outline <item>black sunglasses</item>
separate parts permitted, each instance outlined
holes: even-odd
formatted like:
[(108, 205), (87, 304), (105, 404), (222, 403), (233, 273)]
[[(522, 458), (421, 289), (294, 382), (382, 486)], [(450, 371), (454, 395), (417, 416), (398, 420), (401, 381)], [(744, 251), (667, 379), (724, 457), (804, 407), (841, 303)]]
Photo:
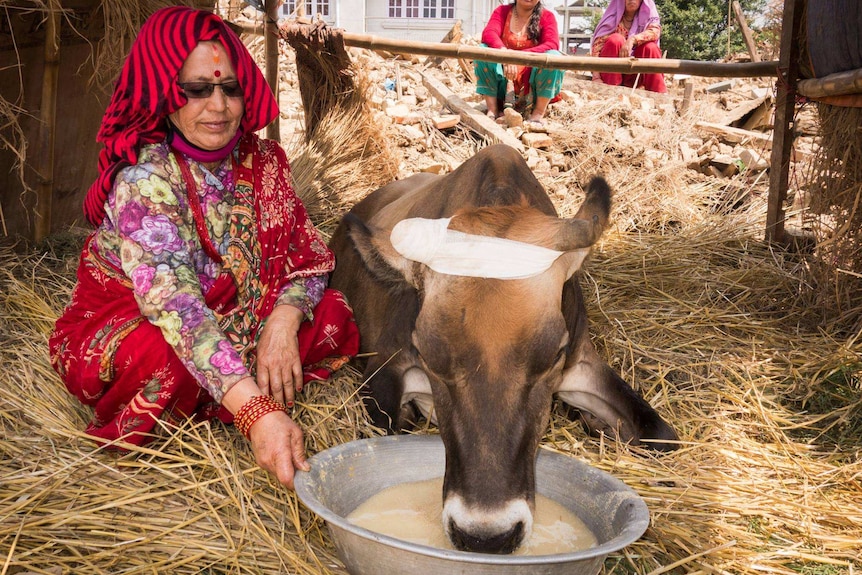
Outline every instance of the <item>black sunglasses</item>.
[(191, 99), (202, 99), (209, 98), (213, 93), (217, 85), (220, 89), (226, 98), (239, 98), (243, 96), (243, 90), (238, 81), (229, 81), (231, 82), (219, 83), (193, 82), (177, 83), (187, 97)]

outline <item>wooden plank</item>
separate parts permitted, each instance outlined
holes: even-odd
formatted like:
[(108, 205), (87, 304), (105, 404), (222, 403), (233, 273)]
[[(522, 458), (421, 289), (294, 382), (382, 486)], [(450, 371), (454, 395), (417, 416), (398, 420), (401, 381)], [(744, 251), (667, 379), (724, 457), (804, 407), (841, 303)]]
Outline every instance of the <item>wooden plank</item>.
[(756, 110), (766, 103), (771, 107), (771, 94), (767, 94), (763, 96), (742, 102), (724, 114), (722, 120), (725, 125), (732, 126), (736, 122), (736, 127), (740, 127), (739, 123)]
[(733, 0), (732, 4), (732, 8), (738, 23), (739, 23), (745, 44), (753, 62), (760, 62), (760, 58), (752, 35), (738, 0)]
[(767, 142), (773, 141), (773, 136), (769, 134), (755, 131), (750, 131), (715, 123), (699, 121), (695, 123), (695, 127), (723, 136), (726, 140), (735, 143), (752, 140)]
[(786, 0), (784, 4), (780, 50), (780, 75), (776, 83), (776, 106), (773, 133), (773, 144), (770, 159), (770, 175), (765, 238), (768, 242), (780, 243), (784, 241), (785, 231), (784, 226), (785, 214), (784, 207), (789, 179), (789, 168), (793, 140), (792, 127), (795, 109), (796, 85), (798, 76), (799, 42), (795, 40), (800, 37), (803, 8), (802, 0)]
[(684, 112), (688, 110), (691, 104), (693, 96), (693, 83), (688, 77), (684, 83), (684, 92), (683, 99), (681, 105), (681, 112)]
[(51, 233), (52, 213), (51, 215), (54, 180), (54, 161), (55, 153), (57, 86), (59, 73), (60, 53), (60, 18), (61, 8), (58, 0), (50, 0), (48, 12), (46, 16), (46, 32), (44, 50), (44, 66), (40, 112), (39, 143), (37, 156), (38, 162), (38, 174), (37, 201), (34, 211), (34, 242), (41, 242)]
[(446, 106), (455, 114), (459, 114), (463, 123), (495, 142), (504, 143), (523, 153), (524, 149), (523, 144), (503, 127), (499, 125), (493, 120), (473, 107), (451, 91), (448, 87), (434, 78), (430, 74), (422, 73), (423, 84), (441, 104)]
[(464, 59), (459, 59), (458, 62), (462, 72), (466, 80), (473, 84), (475, 84), (476, 81), (473, 67), (472, 62)]
[(772, 125), (772, 111), (773, 107), (771, 98), (767, 98), (760, 106), (751, 112), (747, 117), (743, 119), (741, 124), (737, 123), (736, 127), (747, 130), (755, 130), (762, 127), (767, 127), (771, 129)]
[[(462, 37), (462, 32), (461, 27), (462, 21), (458, 19), (453, 26), (441, 41), (441, 43), (448, 44), (455, 44), (459, 43)], [(431, 57), (426, 60), (426, 66), (439, 66), (445, 58), (439, 56)]]

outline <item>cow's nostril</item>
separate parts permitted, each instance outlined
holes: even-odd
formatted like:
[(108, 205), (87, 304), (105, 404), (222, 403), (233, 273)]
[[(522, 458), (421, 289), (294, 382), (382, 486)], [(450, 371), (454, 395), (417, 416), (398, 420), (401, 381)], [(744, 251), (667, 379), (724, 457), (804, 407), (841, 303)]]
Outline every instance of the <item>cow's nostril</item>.
[(518, 522), (508, 532), (494, 534), (476, 533), (469, 533), (459, 528), (454, 520), (450, 520), (449, 527), (450, 540), (455, 548), (462, 551), (495, 554), (510, 554), (518, 548), (524, 536), (524, 522)]

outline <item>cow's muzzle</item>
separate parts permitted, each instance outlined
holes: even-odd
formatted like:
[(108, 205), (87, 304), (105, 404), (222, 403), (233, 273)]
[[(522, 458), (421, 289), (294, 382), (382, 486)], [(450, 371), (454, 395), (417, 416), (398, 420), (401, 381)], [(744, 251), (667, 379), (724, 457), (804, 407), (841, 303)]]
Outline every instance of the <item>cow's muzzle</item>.
[(465, 505), (463, 499), (457, 495), (447, 497), (443, 510), (444, 528), (451, 543), (458, 550), (473, 552), (495, 554), (509, 554), (516, 550), (531, 533), (533, 518), (530, 507), (525, 499), (511, 500), (492, 509), (481, 506)]
[(524, 538), (524, 522), (517, 522), (509, 531), (492, 535), (469, 533), (462, 530), (456, 525), (454, 521), (450, 521), (449, 528), (449, 534), (451, 542), (458, 550), (494, 554), (510, 554), (516, 550)]

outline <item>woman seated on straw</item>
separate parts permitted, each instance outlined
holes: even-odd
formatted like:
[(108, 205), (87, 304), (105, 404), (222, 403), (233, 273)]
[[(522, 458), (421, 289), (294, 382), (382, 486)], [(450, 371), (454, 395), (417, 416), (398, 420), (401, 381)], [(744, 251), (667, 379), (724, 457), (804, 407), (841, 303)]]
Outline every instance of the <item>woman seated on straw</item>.
[[(563, 70), (540, 69), (512, 64), (504, 64), (476, 61), (474, 65), (477, 84), (477, 92), (485, 97), (489, 117), (499, 119), (503, 114), (508, 82), (513, 82), (514, 95), (525, 109), (531, 109), (524, 126), (535, 131), (544, 131), (543, 120), (548, 104), (558, 99), (563, 80)], [(509, 4), (498, 6), (493, 12), (482, 34), (482, 45), (490, 48), (562, 55), (559, 51), (559, 37), (556, 18), (552, 11), (544, 9), (540, 0), (515, 0)]]
[[(596, 57), (627, 58), (662, 58), (662, 52), (659, 46), (661, 30), (660, 18), (653, 0), (611, 0), (598, 24), (591, 40), (591, 55)], [(593, 72), (593, 81), (611, 85), (643, 88), (649, 91), (663, 93), (667, 92), (663, 75), (658, 73), (638, 74), (626, 74), (607, 72)]]
[(52, 363), (71, 393), (95, 410), (87, 432), (104, 445), (143, 444), (151, 440), (160, 420), (174, 425), (189, 417), (230, 421), (249, 439), (258, 463), (290, 488), (296, 468), (307, 468), (301, 428), (287, 415), (297, 393), (309, 380), (323, 380), (358, 351), (358, 335), (352, 313), (341, 294), (325, 287), (335, 261), (293, 190), (289, 163), (280, 145), (254, 135), (278, 114), (275, 98), (247, 49), (221, 18), (208, 12), (176, 6), (159, 10), (147, 20), (133, 44), (98, 134), (105, 146), (99, 161), (100, 175), (85, 197), (85, 214), (96, 228), (85, 243), (70, 304), (57, 322), (49, 343)]

